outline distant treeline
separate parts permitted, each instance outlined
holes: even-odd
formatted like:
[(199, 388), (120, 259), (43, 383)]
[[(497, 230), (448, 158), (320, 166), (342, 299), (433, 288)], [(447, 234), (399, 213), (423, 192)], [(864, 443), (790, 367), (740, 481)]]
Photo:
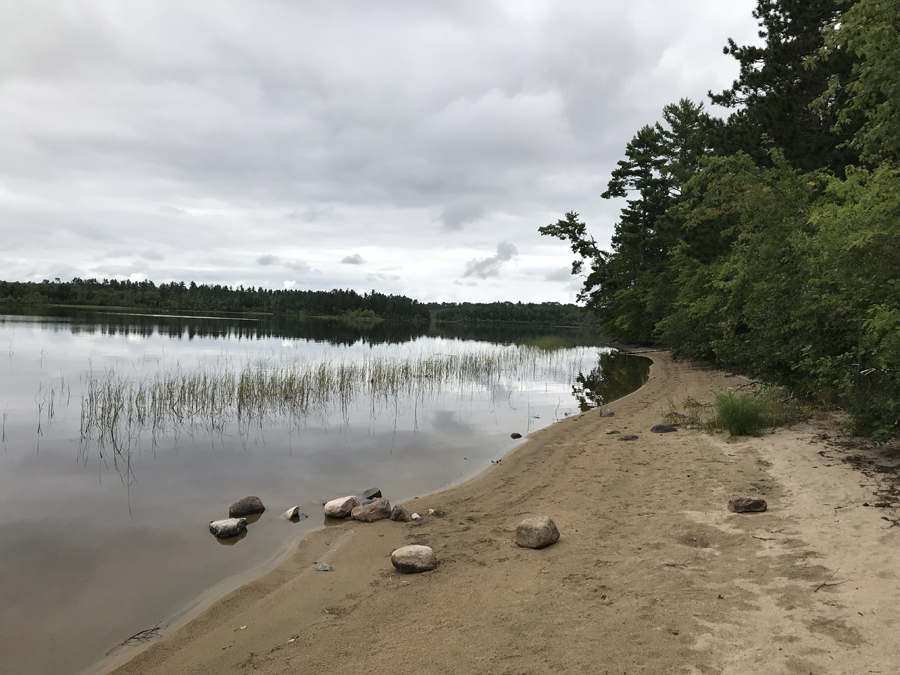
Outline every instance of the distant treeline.
[(131, 281), (84, 279), (75, 278), (71, 281), (15, 282), (0, 281), (0, 303), (32, 306), (49, 305), (132, 308), (147, 311), (169, 311), (244, 313), (263, 313), (279, 315), (385, 319), (424, 322), (535, 324), (561, 326), (585, 326), (594, 324), (593, 317), (572, 304), (548, 303), (423, 303), (401, 295), (388, 295), (375, 292), (361, 294), (351, 290), (312, 291), (233, 287), (179, 282), (156, 284), (151, 281)]
[(596, 317), (573, 304), (563, 304), (555, 302), (533, 303), (493, 302), (495, 303), (431, 303), (427, 305), (434, 320), (441, 322), (490, 323), (514, 323), (568, 326), (579, 326), (596, 325)]
[(150, 310), (248, 313), (303, 314), (314, 316), (338, 316), (429, 321), (430, 313), (425, 305), (407, 297), (375, 292), (360, 294), (352, 290), (310, 291), (298, 290), (276, 290), (257, 287), (246, 288), (178, 282), (156, 284), (151, 281), (131, 281), (84, 279), (76, 278), (71, 281), (15, 282), (0, 281), (0, 302), (30, 305), (51, 304), (76, 306), (123, 307)]
[(676, 355), (706, 359), (849, 410), (855, 430), (883, 442), (900, 432), (900, 51), (900, 2), (877, 0), (758, 0), (755, 12), (762, 44), (742, 46), (729, 39), (724, 52), (736, 59), (740, 75), (731, 87), (710, 97), (711, 102), (733, 110), (726, 120), (709, 115), (701, 103), (683, 100), (664, 107), (660, 122), (640, 128), (626, 147), (602, 197), (626, 200), (608, 251), (590, 237), (574, 211), (540, 232), (568, 241), (576, 258), (572, 273), (587, 272), (580, 298), (598, 316), (602, 333), (631, 343), (655, 343), (670, 347)]

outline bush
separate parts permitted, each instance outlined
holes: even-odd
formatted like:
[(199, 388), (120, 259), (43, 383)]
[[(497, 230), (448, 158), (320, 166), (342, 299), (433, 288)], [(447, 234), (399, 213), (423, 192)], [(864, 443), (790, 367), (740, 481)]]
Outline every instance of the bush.
[(716, 414), (712, 421), (712, 427), (720, 429), (726, 429), (731, 436), (747, 435), (759, 435), (761, 430), (768, 422), (769, 401), (764, 397), (756, 395), (749, 395), (739, 396), (730, 391), (725, 393), (716, 394)]

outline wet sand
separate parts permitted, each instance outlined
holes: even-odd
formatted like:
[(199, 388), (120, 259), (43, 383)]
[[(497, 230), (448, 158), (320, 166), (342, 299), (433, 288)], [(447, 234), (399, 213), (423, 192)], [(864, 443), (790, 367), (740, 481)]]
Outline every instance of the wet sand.
[[(405, 503), (412, 512), (444, 511), (420, 524), (346, 522), (311, 533), (276, 568), (215, 602), (193, 620), (153, 643), (115, 670), (116, 675), (258, 673), (641, 673), (891, 673), (900, 661), (900, 529), (884, 519), (894, 510), (865, 507), (876, 488), (872, 480), (832, 456), (820, 423), (799, 425), (757, 438), (731, 440), (684, 429), (664, 435), (648, 432), (669, 410), (681, 411), (688, 400), (710, 401), (713, 393), (745, 381), (696, 364), (672, 362), (666, 354), (649, 354), (654, 360), (649, 382), (640, 390), (600, 410), (573, 417), (531, 435), (528, 442), (472, 480), (443, 492)], [(519, 549), (513, 541), (516, 523), (531, 515), (550, 515), (561, 530), (560, 542), (541, 551)], [(390, 551), (414, 542), (434, 548), (440, 567), (422, 575), (400, 575), (390, 566)], [(731, 514), (725, 506), (733, 496), (760, 496), (770, 503), (764, 514)], [(637, 441), (617, 441), (611, 430), (640, 436)], [(314, 572), (315, 561), (329, 562), (334, 572)]]

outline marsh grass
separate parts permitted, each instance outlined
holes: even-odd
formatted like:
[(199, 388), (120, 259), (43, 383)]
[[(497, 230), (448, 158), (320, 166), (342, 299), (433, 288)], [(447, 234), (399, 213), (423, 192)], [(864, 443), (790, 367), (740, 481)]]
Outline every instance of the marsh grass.
[(394, 357), (382, 356), (310, 360), (256, 359), (240, 363), (225, 358), (203, 361), (188, 369), (177, 365), (139, 376), (117, 369), (89, 373), (84, 379), (80, 429), (82, 444), (97, 443), (120, 454), (127, 451), (143, 432), (149, 432), (154, 440), (174, 430), (224, 435), (228, 426), (235, 422), (241, 435), (251, 428), (285, 422), (298, 427), (312, 419), (323, 420), (338, 412), (346, 423), (353, 406), (365, 400), (372, 415), (387, 409), (397, 413), (399, 401), (412, 401), (414, 405), (448, 390), (462, 396), (502, 386), (510, 390), (525, 381), (552, 380), (570, 385), (581, 370), (585, 359), (596, 359), (597, 349), (550, 350), (544, 347), (521, 345), (431, 353), (410, 353)]

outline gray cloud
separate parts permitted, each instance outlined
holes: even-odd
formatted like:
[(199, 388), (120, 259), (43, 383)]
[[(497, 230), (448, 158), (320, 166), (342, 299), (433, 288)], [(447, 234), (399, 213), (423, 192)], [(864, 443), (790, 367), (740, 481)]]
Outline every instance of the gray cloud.
[(570, 282), (572, 279), (571, 267), (563, 267), (548, 273), (543, 277), (547, 281), (561, 281)]
[[(425, 300), (569, 300), (569, 291), (541, 273), (572, 262), (566, 245), (539, 236), (536, 228), (577, 209), (601, 244), (608, 242), (620, 204), (599, 197), (627, 142), (641, 125), (657, 120), (662, 106), (686, 95), (702, 101), (707, 90), (727, 87), (737, 74), (733, 59), (720, 55), (727, 36), (743, 43), (758, 41), (751, 13), (756, 0), (604, 3), (535, 0), (461, 0), (451, 3), (353, 2), (291, 3), (280, 0), (129, 0), (127, 13), (105, 0), (70, 0), (62, 12), (57, 3), (6, 2), (0, 10), (0, 232), (4, 245), (4, 277), (41, 280), (66, 272), (74, 276), (147, 274), (157, 282), (195, 278), (198, 282), (282, 286), (290, 272), (315, 273), (315, 287), (372, 290), (362, 269), (332, 263), (361, 248), (373, 269), (399, 265), (403, 278), (382, 283)], [(461, 247), (483, 247), (514, 240), (523, 262), (540, 272), (511, 284), (458, 285)], [(466, 264), (467, 283), (496, 275), (505, 262), (495, 256)], [(123, 261), (102, 270), (95, 263), (114, 249), (158, 264), (139, 271)]]
[(361, 265), (366, 262), (359, 253), (343, 257), (341, 260), (341, 264), (352, 265)]
[(463, 277), (477, 277), (482, 279), (486, 279), (490, 277), (498, 276), (504, 264), (518, 256), (518, 252), (516, 246), (508, 242), (502, 242), (497, 245), (496, 254), (490, 257), (482, 259), (473, 259), (466, 263)]

